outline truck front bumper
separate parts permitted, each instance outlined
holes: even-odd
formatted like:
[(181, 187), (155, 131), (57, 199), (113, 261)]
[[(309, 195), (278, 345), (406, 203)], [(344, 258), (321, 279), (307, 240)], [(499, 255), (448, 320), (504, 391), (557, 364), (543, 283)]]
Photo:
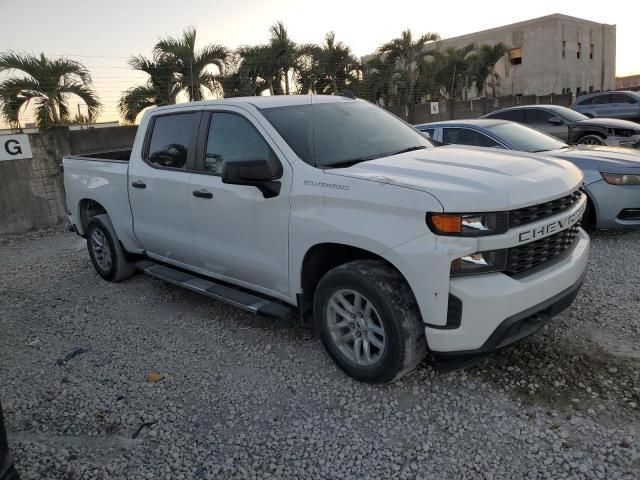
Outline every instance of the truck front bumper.
[(576, 246), (567, 254), (544, 264), (544, 268), (525, 275), (512, 277), (497, 273), (455, 278), (451, 278), (449, 294), (458, 299), (462, 307), (460, 323), (458, 327), (427, 325), (425, 331), (430, 350), (436, 359), (467, 359), (485, 355), (522, 339), (540, 329), (552, 317), (570, 305), (577, 294), (586, 271), (589, 247), (589, 238), (581, 228)]

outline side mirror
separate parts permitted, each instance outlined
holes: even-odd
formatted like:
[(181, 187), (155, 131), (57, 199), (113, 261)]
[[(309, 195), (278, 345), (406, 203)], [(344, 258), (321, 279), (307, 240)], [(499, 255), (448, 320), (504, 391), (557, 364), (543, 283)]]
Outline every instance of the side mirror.
[(429, 140), (432, 140), (432, 138), (430, 134), (429, 133), (425, 131), (421, 131), (422, 136)]
[(548, 118), (548, 122), (552, 124), (553, 125), (557, 125), (557, 126), (561, 125), (565, 124), (564, 123), (559, 117), (555, 116)]
[(271, 198), (277, 196), (280, 192), (281, 183), (273, 180), (281, 175), (281, 169), (274, 169), (273, 166), (276, 162), (271, 162), (266, 159), (258, 159), (254, 160), (244, 160), (224, 161), (222, 165), (221, 174), (222, 183), (241, 185), (249, 185), (257, 187), (263, 194), (265, 198)]

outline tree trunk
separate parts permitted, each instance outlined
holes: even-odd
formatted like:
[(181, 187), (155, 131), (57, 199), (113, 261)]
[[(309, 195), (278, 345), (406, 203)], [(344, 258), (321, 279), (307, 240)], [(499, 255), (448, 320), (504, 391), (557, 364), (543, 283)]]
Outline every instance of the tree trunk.
[(285, 91), (286, 95), (290, 95), (289, 73), (289, 72), (288, 68), (284, 73), (285, 77)]

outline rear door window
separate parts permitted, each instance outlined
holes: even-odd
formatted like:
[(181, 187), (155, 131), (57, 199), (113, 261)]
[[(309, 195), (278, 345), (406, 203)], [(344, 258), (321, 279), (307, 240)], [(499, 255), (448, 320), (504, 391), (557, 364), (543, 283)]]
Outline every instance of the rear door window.
[(146, 159), (152, 166), (164, 168), (186, 169), (188, 157), (193, 156), (193, 151), (201, 114), (199, 111), (179, 114), (174, 114), (158, 116), (154, 119)]
[(633, 99), (629, 96), (625, 94), (618, 93), (610, 94), (611, 98), (611, 103), (635, 103)]
[(489, 137), (477, 131), (465, 128), (457, 127), (447, 127), (443, 129), (443, 142), (445, 143), (463, 145), (487, 147), (501, 147), (499, 144)]
[(611, 103), (611, 95), (606, 94), (608, 95), (600, 95), (592, 98), (592, 104), (597, 105), (606, 104)]

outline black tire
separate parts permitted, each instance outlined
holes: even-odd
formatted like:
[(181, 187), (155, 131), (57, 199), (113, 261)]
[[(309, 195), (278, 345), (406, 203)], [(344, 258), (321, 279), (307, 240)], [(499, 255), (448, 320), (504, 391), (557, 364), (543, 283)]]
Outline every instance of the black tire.
[(605, 139), (602, 135), (595, 133), (589, 133), (582, 136), (578, 139), (577, 144), (594, 145), (605, 145)]
[[(427, 343), (423, 324), (415, 298), (409, 286), (400, 273), (389, 265), (377, 260), (359, 260), (344, 264), (333, 269), (323, 276), (318, 285), (314, 299), (314, 320), (324, 346), (330, 356), (344, 372), (357, 380), (372, 383), (386, 383), (398, 379), (412, 370), (423, 360), (427, 352)], [(385, 331), (384, 341), (385, 347), (374, 365), (367, 366), (359, 365), (343, 353), (331, 334), (329, 326), (329, 301), (334, 295), (342, 290), (355, 291), (362, 295), (374, 308)]]
[(590, 198), (587, 198), (587, 205), (581, 220), (581, 225), (585, 230), (590, 231), (595, 230), (597, 222), (595, 208)]
[[(90, 257), (94, 267), (101, 277), (112, 282), (118, 282), (132, 276), (135, 272), (135, 267), (127, 261), (124, 250), (117, 236), (110, 220), (107, 214), (102, 214), (94, 217), (88, 225), (86, 233), (87, 245)], [(108, 249), (108, 253), (110, 257), (110, 262), (101, 261), (96, 235), (103, 239), (103, 248)]]

